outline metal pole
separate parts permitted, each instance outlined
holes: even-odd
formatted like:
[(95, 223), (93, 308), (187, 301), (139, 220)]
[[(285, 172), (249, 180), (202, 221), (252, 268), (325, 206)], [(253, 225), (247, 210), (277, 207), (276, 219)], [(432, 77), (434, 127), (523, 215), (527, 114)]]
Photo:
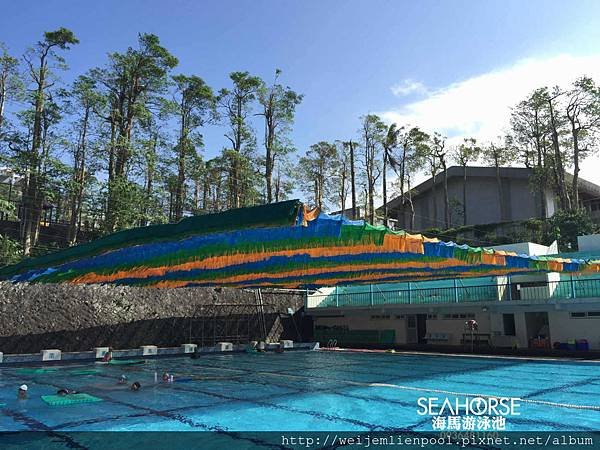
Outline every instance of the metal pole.
[(370, 299), (370, 303), (372, 307), (374, 305), (373, 292), (373, 286), (371, 283), (369, 286)]
[(457, 286), (457, 280), (456, 277), (453, 281), (454, 287), (454, 294), (455, 302), (458, 303), (459, 301)]
[(412, 302), (412, 293), (411, 284), (412, 283), (408, 282), (408, 304), (411, 304)]
[(339, 293), (338, 288), (339, 287), (335, 286), (335, 293), (336, 303), (336, 307), (339, 307)]
[(572, 273), (570, 276), (570, 280), (571, 292), (572, 298), (576, 298), (576, 293), (575, 286), (573, 278), (573, 277)]
[(511, 277), (509, 274), (507, 277), (508, 301), (512, 301), (512, 284)]

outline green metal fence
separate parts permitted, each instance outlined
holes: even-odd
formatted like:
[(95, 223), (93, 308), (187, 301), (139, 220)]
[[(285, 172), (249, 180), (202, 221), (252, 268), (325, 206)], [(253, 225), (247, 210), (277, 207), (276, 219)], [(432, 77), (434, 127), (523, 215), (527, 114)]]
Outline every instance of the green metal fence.
[[(322, 308), (376, 306), (399, 304), (439, 304), (502, 301), (537, 300), (587, 298), (600, 298), (600, 278), (588, 279), (579, 279), (573, 278), (568, 280), (537, 282), (515, 282), (464, 286), (460, 286), (455, 283), (452, 287), (426, 288), (416, 288), (409, 284), (399, 289), (382, 289), (375, 285), (369, 286), (358, 292), (347, 292), (342, 288), (336, 288), (330, 293), (322, 295), (318, 293), (308, 295), (307, 302), (307, 308)], [(418, 287), (418, 282), (413, 284)]]

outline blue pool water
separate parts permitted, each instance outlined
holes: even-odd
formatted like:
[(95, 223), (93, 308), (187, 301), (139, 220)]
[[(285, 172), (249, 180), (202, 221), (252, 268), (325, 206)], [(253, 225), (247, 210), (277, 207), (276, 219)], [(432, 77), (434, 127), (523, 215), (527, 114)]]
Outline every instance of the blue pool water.
[[(195, 360), (181, 357), (146, 361), (142, 366), (111, 366), (96, 364), (81, 366), (67, 365), (52, 373), (24, 374), (17, 368), (0, 369), (0, 423), (1, 431), (33, 430), (76, 431), (173, 431), (214, 430), (237, 431), (287, 430), (310, 431), (345, 431), (432, 430), (431, 418), (417, 415), (418, 397), (462, 398), (468, 394), (517, 397), (525, 400), (520, 406), (520, 416), (506, 417), (506, 430), (533, 431), (592, 431), (600, 429), (600, 373), (598, 363), (548, 362), (526, 360), (413, 355), (377, 353), (312, 352), (296, 351), (287, 353), (208, 355)], [(40, 398), (64, 386), (102, 398), (103, 402), (57, 407), (48, 406)], [(126, 374), (130, 382), (139, 381), (143, 388), (137, 393), (115, 383), (121, 374)], [(154, 373), (174, 373), (175, 383), (154, 383)], [(16, 388), (23, 383), (29, 386), (29, 400), (16, 401)], [(94, 369), (97, 373), (78, 375), (71, 372), (84, 369)], [(196, 378), (191, 381), (177, 382), (183, 378)]]

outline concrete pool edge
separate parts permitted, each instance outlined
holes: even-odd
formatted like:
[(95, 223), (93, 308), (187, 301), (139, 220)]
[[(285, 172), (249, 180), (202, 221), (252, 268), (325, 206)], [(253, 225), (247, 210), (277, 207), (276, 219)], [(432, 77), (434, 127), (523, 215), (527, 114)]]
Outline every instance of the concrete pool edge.
[[(36, 365), (52, 366), (68, 363), (98, 362), (102, 358), (97, 358), (94, 350), (89, 351), (73, 352), (61, 352), (60, 359), (52, 360), (42, 360), (42, 353), (24, 354), (5, 354), (0, 357), (0, 368), (5, 367)], [(156, 354), (148, 355), (144, 355), (142, 348), (134, 349), (117, 349), (113, 350), (113, 356), (115, 360), (124, 359), (156, 359), (180, 356), (190, 356), (191, 352), (187, 352), (181, 347), (161, 347), (156, 349)], [(234, 344), (231, 350), (220, 351), (217, 346), (203, 347), (198, 347), (198, 353), (203, 354), (218, 354), (241, 353), (245, 352), (248, 344)], [(314, 342), (293, 342), (293, 347), (284, 349), (287, 351), (309, 351), (319, 349), (319, 344)], [(279, 343), (267, 343), (265, 347), (266, 351), (273, 351), (278, 347)]]

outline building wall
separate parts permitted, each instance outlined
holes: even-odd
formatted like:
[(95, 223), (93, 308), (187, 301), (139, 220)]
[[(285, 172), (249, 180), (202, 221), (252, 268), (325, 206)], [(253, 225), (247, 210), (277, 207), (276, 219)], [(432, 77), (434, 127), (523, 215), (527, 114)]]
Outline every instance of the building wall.
[[(320, 317), (315, 319), (315, 326), (338, 327), (346, 327), (350, 330), (395, 330), (395, 337), (397, 345), (406, 343), (406, 320), (402, 314), (398, 313), (395, 314), (391, 313), (382, 314), (375, 309), (370, 311), (366, 311), (347, 313), (342, 317)], [(378, 316), (390, 314), (390, 319), (384, 319), (372, 318), (372, 316)]]
[[(439, 341), (431, 344), (460, 345), (466, 322), (469, 318), (466, 314), (474, 314), (480, 333), (489, 333), (495, 345), (501, 347), (511, 347), (528, 348), (531, 338), (535, 338), (539, 327), (531, 327), (532, 316), (527, 313), (548, 313), (548, 332), (551, 344), (558, 342), (566, 343), (571, 339), (579, 340), (586, 339), (591, 350), (600, 350), (600, 317), (572, 318), (569, 311), (557, 309), (560, 305), (550, 304), (530, 305), (513, 302), (505, 302), (505, 305), (495, 305), (486, 311), (481, 305), (475, 306), (465, 305), (451, 308), (442, 306), (411, 310), (399, 308), (390, 308), (383, 311), (377, 308), (342, 312), (345, 317), (314, 317), (315, 326), (346, 326), (351, 330), (396, 330), (396, 344), (406, 344), (406, 316), (412, 314), (427, 314), (436, 318), (428, 318), (426, 323), (427, 333), (447, 333), (450, 340), (443, 342)], [(515, 322), (515, 335), (505, 335), (503, 314), (513, 314)], [(600, 311), (600, 300), (576, 306), (575, 311)], [(373, 315), (389, 315), (390, 319), (371, 319)], [(446, 318), (448, 314), (452, 316), (463, 315), (468, 317)], [(530, 330), (527, 326), (529, 320)]]
[[(569, 311), (556, 311), (549, 314), (550, 330), (551, 338), (553, 342), (568, 342), (569, 339), (586, 339), (591, 349), (600, 349), (600, 317), (592, 318), (572, 318)], [(595, 308), (597, 312), (600, 308)]]
[[(499, 202), (497, 183), (495, 177), (469, 177), (467, 181), (467, 225), (494, 223), (502, 221)], [(503, 191), (503, 205), (505, 213), (504, 221), (524, 220), (540, 216), (540, 207), (538, 198), (531, 190), (528, 178), (506, 178), (502, 179)], [(421, 193), (413, 198), (413, 202), (415, 210), (415, 230), (421, 230), (433, 227), (445, 228), (443, 177), (439, 176), (435, 194), (435, 203), (437, 210), (437, 217), (434, 221), (434, 197), (431, 189)], [(463, 181), (462, 177), (453, 177), (448, 179), (448, 195), (450, 203), (451, 219), (451, 226), (462, 226)], [(410, 222), (410, 213), (406, 207), (404, 223), (399, 226), (409, 227)]]

